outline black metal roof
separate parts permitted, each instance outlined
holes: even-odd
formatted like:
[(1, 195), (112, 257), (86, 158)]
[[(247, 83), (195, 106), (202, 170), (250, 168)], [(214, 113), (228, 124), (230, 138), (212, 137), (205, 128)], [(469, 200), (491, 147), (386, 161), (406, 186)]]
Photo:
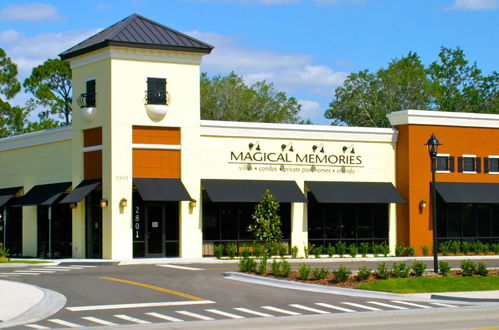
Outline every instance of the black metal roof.
[(67, 59), (109, 46), (169, 50), (202, 53), (209, 54), (214, 47), (208, 44), (139, 15), (135, 14), (130, 16), (70, 48), (59, 55), (63, 60)]

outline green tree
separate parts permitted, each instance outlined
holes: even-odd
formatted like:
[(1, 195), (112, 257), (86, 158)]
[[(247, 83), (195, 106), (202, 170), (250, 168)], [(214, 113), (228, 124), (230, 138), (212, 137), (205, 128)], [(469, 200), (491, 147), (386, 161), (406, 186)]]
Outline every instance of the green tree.
[(272, 84), (265, 81), (259, 81), (250, 86), (246, 85), (242, 77), (232, 72), (226, 76), (217, 75), (211, 78), (205, 73), (201, 73), (201, 119), (210, 120), (238, 121), (280, 123), (303, 123), (299, 116), (301, 106), (294, 97), (287, 97), (285, 93), (277, 91)]
[(254, 222), (248, 227), (248, 231), (254, 234), (257, 240), (264, 242), (267, 248), (267, 252), (270, 252), (282, 237), (281, 223), (279, 213), (279, 202), (272, 196), (271, 191), (267, 189), (260, 202), (256, 206), (252, 218)]
[(439, 54), (439, 61), (435, 61), (429, 66), (428, 71), (429, 76), (433, 83), (433, 92), (435, 108), (444, 111), (495, 113), (499, 113), (499, 74), (495, 71), (489, 76), (484, 76), (476, 63), (471, 64), (467, 61), (463, 50), (459, 48), (453, 49), (442, 47)]
[(431, 84), (426, 75), (425, 67), (416, 53), (410, 52), (407, 56), (392, 60), (386, 69), (382, 68), (375, 73), (364, 70), (349, 75), (343, 84), (335, 90), (335, 95), (333, 99), (325, 113), (325, 117), (333, 120), (333, 125), (339, 125), (346, 124), (352, 126), (383, 127), (391, 126), (385, 115), (395, 110), (428, 108), (431, 101)]
[(12, 106), (7, 100), (11, 99), (20, 91), (21, 85), (17, 78), (18, 71), (17, 70), (17, 66), (7, 55), (4, 50), (0, 48), (0, 137), (4, 137), (23, 132), (24, 122), (27, 114), (22, 107)]
[(52, 126), (55, 121), (50, 119), (49, 115), (56, 115), (64, 120), (63, 124), (67, 125), (71, 123), (72, 98), (71, 89), (72, 91), (71, 70), (69, 64), (65, 61), (57, 59), (49, 59), (42, 64), (34, 68), (31, 75), (24, 82), (23, 87), (34, 96), (33, 101), (36, 106), (42, 106), (45, 110), (41, 111), (39, 117), (43, 126)]

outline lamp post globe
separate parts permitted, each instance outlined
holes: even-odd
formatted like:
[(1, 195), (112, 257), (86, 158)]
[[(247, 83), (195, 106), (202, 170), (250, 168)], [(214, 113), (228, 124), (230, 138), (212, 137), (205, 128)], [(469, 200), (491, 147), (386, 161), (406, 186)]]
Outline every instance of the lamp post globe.
[(432, 180), (431, 189), (432, 199), (431, 197), (432, 205), (432, 213), (433, 235), (433, 244), (434, 266), (434, 272), (438, 275), (438, 246), (437, 223), (437, 216), (436, 189), (435, 185), (436, 181), (435, 175), (437, 167), (437, 156), (439, 147), (441, 144), (433, 133), (430, 138), (425, 145), (427, 146), (429, 154), (431, 160), (431, 164)]

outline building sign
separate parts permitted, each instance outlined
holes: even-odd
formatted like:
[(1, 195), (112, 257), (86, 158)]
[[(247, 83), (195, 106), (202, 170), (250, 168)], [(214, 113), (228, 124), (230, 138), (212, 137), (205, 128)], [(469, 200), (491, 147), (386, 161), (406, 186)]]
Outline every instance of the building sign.
[(243, 171), (296, 172), (304, 173), (308, 172), (313, 173), (343, 173), (354, 174), (357, 168), (364, 168), (362, 155), (357, 154), (353, 144), (342, 145), (338, 150), (327, 150), (323, 143), (310, 145), (310, 152), (295, 152), (292, 142), (280, 145), (280, 150), (266, 150), (257, 142), (248, 144), (248, 150), (240, 151), (230, 151), (230, 157), (229, 164), (239, 165), (239, 170)]

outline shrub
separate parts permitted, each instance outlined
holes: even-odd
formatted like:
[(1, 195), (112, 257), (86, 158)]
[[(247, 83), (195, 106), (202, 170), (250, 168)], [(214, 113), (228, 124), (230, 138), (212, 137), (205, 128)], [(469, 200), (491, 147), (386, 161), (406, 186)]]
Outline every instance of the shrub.
[(4, 246), (1, 242), (0, 245), (0, 258), (7, 258), (8, 250), (4, 248)]
[(292, 247), (292, 258), (296, 259), (298, 255), (298, 250), (299, 250), (297, 246), (296, 245)]
[(365, 267), (367, 266), (362, 266), (359, 270), (357, 274), (357, 281), (364, 281), (368, 280), (371, 274), (372, 269)]
[(439, 262), (439, 266), (440, 274), (443, 276), (448, 276), (449, 272), (450, 272), (451, 268), (448, 262), (441, 261)]
[(340, 255), (338, 256), (343, 257), (346, 253), (347, 247), (345, 243), (341, 241), (336, 244), (336, 252)]
[(258, 273), (261, 274), (265, 274), (267, 269), (267, 260), (266, 258), (262, 258), (258, 266)]
[(471, 250), (471, 244), (468, 242), (462, 242), (461, 247), (462, 252), (467, 255)]
[(278, 251), (279, 256), (282, 258), (284, 257), (284, 255), (288, 254), (288, 245), (286, 244), (279, 244)]
[(241, 272), (256, 272), (256, 261), (253, 259), (246, 257), (247, 258), (243, 258), (240, 260), (238, 265)]
[(362, 257), (366, 257), (369, 252), (369, 247), (370, 247), (368, 243), (366, 242), (361, 242), (359, 246), (360, 254), (361, 252)]
[(329, 272), (326, 268), (323, 267), (313, 268), (312, 272), (314, 279), (320, 280), (318, 279), (323, 279), (327, 276)]
[(485, 253), (487, 253), (491, 251), (491, 249), (490, 244), (486, 243), (484, 243), (483, 246), (482, 252)]
[(250, 254), (250, 251), (248, 246), (244, 245), (241, 250), (241, 254), (240, 252), (242, 258), (248, 258)]
[(312, 254), (314, 254), (315, 258), (317, 258), (318, 259), (322, 253), (323, 247), (322, 245), (318, 246), (314, 246), (313, 250), (311, 250)]
[(378, 264), (376, 273), (376, 277), (380, 279), (388, 279), (390, 276), (390, 270), (387, 268), (385, 263), (384, 262)]
[(279, 276), (284, 277), (288, 277), (291, 271), (291, 266), (289, 262), (283, 259), (283, 260), (280, 261), (281, 267), (281, 271)]
[[(330, 243), (329, 243), (327, 247), (327, 253), (330, 258), (333, 257), (333, 256), (336, 252), (335, 246)], [(499, 247), (499, 244), (498, 245)]]
[(409, 276), (410, 270), (410, 269), (405, 262), (401, 262), (399, 263), (395, 263), (392, 265), (391, 276), (397, 278), (406, 278)]
[(463, 277), (464, 276), (471, 276), (476, 273), (476, 266), (472, 261), (468, 260), (463, 260), (461, 263), (461, 268)]
[(237, 244), (235, 243), (228, 243), (225, 247), (225, 251), (227, 255), (228, 255), (230, 259), (234, 259), (237, 249)]
[(406, 249), (406, 252), (407, 256), (411, 256), (411, 257), (415, 255), (415, 251), (414, 247), (410, 246), (409, 245)]
[(443, 256), (448, 256), (450, 247), (450, 242), (446, 241), (445, 242), (441, 242), (439, 245), (439, 252), (442, 253)]
[(461, 252), (461, 243), (458, 241), (451, 241), (450, 244), (450, 252), (456, 255)]
[(404, 256), (406, 251), (406, 250), (405, 246), (401, 245), (397, 245), (395, 249), (395, 254), (397, 257)]
[(225, 249), (223, 244), (219, 244), (214, 246), (214, 253), (217, 259), (221, 259), (223, 255), (223, 253)]
[(255, 243), (254, 248), (254, 252), (255, 256), (259, 258), (264, 256), (265, 252), (265, 247), (264, 245), (259, 243)]
[(483, 248), (483, 244), (479, 241), (478, 241), (471, 244), (471, 248), (472, 252), (476, 254), (480, 254), (482, 252)]
[(273, 261), (271, 265), (271, 274), (275, 276), (279, 276), (280, 272), (280, 266), (281, 266), (279, 262), (275, 259), (273, 259)]
[(483, 262), (479, 262), (476, 267), (476, 271), (475, 274), (478, 275), (482, 276), (486, 276), (488, 275), (488, 271), (487, 267)]
[(351, 257), (354, 258), (357, 256), (358, 252), (358, 248), (355, 244), (351, 244), (348, 248), (348, 251)]
[(383, 242), (380, 246), (381, 246), (381, 252), (386, 258), (389, 255), (390, 251), (390, 250), (389, 246), (387, 242)]
[(301, 280), (306, 280), (309, 278), (311, 271), (311, 270), (310, 266), (304, 263), (303, 263), (299, 266), (298, 271), (298, 278)]
[(381, 245), (379, 244), (373, 244), (373, 253), (375, 257), (377, 257), (381, 254), (383, 253), (383, 249)]
[(428, 256), (429, 252), (429, 250), (428, 246), (424, 245), (421, 245), (421, 248), (423, 256)]
[(309, 244), (309, 245), (304, 247), (305, 258), (309, 258), (309, 253), (313, 250), (314, 246), (313, 244)]
[(343, 282), (347, 281), (349, 277), (351, 274), (351, 270), (345, 267), (346, 266), (341, 266), (338, 268), (339, 269), (332, 272), (334, 276), (334, 281), (337, 283)]
[(496, 244), (492, 244), (491, 248), (492, 252), (496, 253), (494, 254), (499, 254), (499, 243), (494, 243)]
[(414, 261), (412, 268), (416, 277), (418, 277), (422, 276), (427, 267), (423, 262), (418, 261)]

